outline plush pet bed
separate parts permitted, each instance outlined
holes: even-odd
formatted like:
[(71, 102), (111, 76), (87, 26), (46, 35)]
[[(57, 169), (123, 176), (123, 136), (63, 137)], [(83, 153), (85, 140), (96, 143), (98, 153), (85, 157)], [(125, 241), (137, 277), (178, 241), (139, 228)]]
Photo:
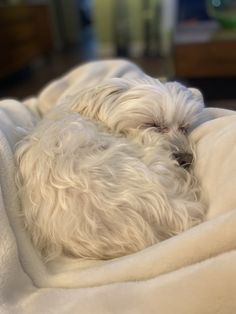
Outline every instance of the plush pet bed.
[(236, 197), (235, 189), (236, 185), (236, 114), (232, 111), (210, 108), (204, 109), (203, 122), (190, 134), (197, 147), (196, 173), (206, 194), (209, 206), (206, 221), (179, 235), (131, 255), (106, 261), (78, 260), (62, 258), (45, 265), (32, 245), (19, 217), (20, 204), (15, 184), (15, 171), (14, 156), (15, 144), (24, 136), (26, 128), (33, 128), (40, 119), (60, 97), (67, 96), (79, 86), (93, 84), (106, 77), (123, 76), (134, 78), (140, 74), (139, 69), (133, 67), (131, 72), (122, 61), (112, 61), (95, 68), (93, 62), (88, 70), (84, 71), (84, 67), (79, 67), (66, 76), (54, 82), (44, 89), (38, 97), (21, 102), (8, 99), (0, 102), (0, 209), (0, 312), (13, 314), (44, 313), (155, 313), (167, 314), (212, 313), (232, 314), (236, 312)]

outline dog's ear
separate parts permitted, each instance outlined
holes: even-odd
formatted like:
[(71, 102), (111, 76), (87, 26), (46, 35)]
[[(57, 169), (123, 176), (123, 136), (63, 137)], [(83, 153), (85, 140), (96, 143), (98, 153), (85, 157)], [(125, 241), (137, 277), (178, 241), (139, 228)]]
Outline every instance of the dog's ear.
[(194, 100), (194, 107), (196, 110), (195, 115), (194, 113), (193, 118), (191, 124), (190, 131), (191, 131), (201, 124), (206, 121), (206, 117), (204, 109), (204, 98), (200, 90), (196, 88), (188, 88), (192, 95)]
[(192, 94), (195, 99), (200, 103), (204, 103), (204, 99), (202, 94), (200, 90), (196, 88), (188, 88), (189, 90)]

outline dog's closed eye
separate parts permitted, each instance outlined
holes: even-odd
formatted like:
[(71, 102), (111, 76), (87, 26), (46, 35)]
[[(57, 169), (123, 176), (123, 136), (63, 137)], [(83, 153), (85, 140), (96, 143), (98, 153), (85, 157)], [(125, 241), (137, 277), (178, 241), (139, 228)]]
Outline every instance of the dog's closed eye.
[(169, 132), (169, 128), (166, 126), (160, 125), (157, 123), (146, 123), (144, 126), (144, 128), (154, 128), (155, 130), (156, 131), (161, 133), (165, 133)]
[(188, 134), (189, 128), (189, 126), (187, 125), (185, 126), (180, 126), (178, 129), (179, 131), (185, 135)]

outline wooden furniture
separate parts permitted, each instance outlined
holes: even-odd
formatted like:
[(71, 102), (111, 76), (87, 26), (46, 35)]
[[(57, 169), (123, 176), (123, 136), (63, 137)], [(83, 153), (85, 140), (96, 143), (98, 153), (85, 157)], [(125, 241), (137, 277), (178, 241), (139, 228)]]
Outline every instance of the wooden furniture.
[(19, 70), (30, 63), (34, 58), (50, 51), (52, 48), (51, 29), (50, 24), (48, 8), (46, 5), (33, 5), (29, 6), (4, 6), (0, 7), (0, 70), (0, 78)]
[(209, 22), (198, 25), (180, 26), (177, 30), (175, 39), (174, 50), (174, 58), (175, 76), (178, 77), (190, 78), (209, 77), (231, 77), (236, 76), (236, 31), (228, 30), (223, 30), (219, 28), (218, 24)]

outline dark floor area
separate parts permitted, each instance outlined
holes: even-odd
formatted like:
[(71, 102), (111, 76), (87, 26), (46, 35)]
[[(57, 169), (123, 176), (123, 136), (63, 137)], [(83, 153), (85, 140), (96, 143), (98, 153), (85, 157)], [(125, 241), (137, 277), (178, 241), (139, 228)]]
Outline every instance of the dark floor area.
[[(40, 90), (50, 81), (64, 74), (72, 68), (82, 63), (78, 51), (75, 49), (70, 49), (65, 51), (56, 53), (50, 56), (36, 60), (32, 65), (5, 79), (0, 81), (0, 98), (13, 98), (21, 100), (22, 99), (33, 95), (37, 95)], [(170, 59), (152, 58), (138, 58), (132, 60), (136, 63), (148, 74), (155, 77), (166, 77), (172, 80), (174, 79), (182, 82), (188, 86), (193, 86), (199, 88), (203, 93), (207, 106), (212, 106), (236, 110), (236, 78), (208, 79), (199, 79), (189, 80), (177, 78), (173, 78), (173, 71), (172, 69), (173, 65)]]
[(15, 98), (20, 99), (34, 95), (36, 95), (47, 83), (56, 78), (64, 74), (72, 68), (81, 63), (79, 54), (76, 50), (72, 49), (61, 52), (56, 53), (52, 55), (42, 58), (37, 59), (34, 63), (20, 71), (0, 81), (0, 98)]

